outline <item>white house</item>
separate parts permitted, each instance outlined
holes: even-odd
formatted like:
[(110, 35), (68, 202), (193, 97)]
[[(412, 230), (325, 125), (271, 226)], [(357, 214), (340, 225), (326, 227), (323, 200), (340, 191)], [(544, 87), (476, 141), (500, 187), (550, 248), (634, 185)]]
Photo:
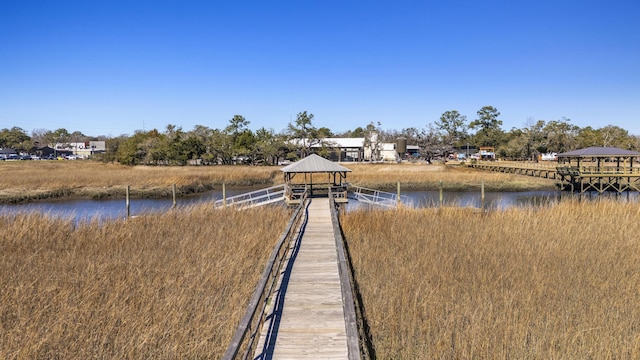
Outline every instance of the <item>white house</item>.
[[(399, 162), (401, 158), (397, 151), (397, 143), (387, 143), (377, 142), (377, 137), (373, 137), (368, 141), (363, 137), (356, 138), (327, 138), (323, 139), (318, 143), (311, 145), (311, 148), (317, 150), (323, 148), (331, 149), (329, 159), (333, 161), (368, 161)], [(419, 147), (414, 145), (406, 145), (407, 153), (411, 154), (419, 152)], [(290, 141), (295, 144), (301, 144), (301, 140), (294, 139)]]
[(87, 158), (96, 153), (101, 153), (105, 152), (106, 148), (105, 141), (89, 141), (87, 142), (80, 142), (60, 143), (56, 143), (54, 147), (55, 151), (59, 151), (73, 154), (83, 158)]

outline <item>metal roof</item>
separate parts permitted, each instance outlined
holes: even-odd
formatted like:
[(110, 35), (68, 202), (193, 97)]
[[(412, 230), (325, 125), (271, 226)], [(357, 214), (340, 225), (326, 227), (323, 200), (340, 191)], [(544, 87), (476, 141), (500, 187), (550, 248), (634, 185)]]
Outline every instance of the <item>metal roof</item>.
[(328, 138), (322, 139), (321, 143), (315, 144), (311, 147), (320, 147), (324, 146), (344, 148), (359, 148), (364, 147), (365, 138), (363, 136), (359, 138)]
[(604, 157), (640, 157), (640, 152), (631, 151), (614, 147), (587, 147), (589, 148), (580, 149), (558, 154), (559, 158), (573, 158)]
[(284, 167), (280, 170), (285, 173), (322, 173), (345, 172), (351, 172), (352, 170), (324, 158), (315, 154), (312, 154), (296, 162)]

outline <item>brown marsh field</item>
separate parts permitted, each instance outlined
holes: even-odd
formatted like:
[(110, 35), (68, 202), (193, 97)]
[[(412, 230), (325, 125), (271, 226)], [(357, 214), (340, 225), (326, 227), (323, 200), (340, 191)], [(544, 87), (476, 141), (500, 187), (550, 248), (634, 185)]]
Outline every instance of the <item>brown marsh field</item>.
[[(176, 184), (180, 196), (220, 188), (224, 184), (230, 187), (262, 188), (283, 183), (283, 176), (279, 167), (257, 166), (186, 166), (182, 167), (140, 166), (133, 167), (89, 161), (28, 161), (12, 162), (0, 162), (0, 203), (10, 203), (74, 197), (101, 199), (113, 197), (124, 197), (126, 186), (130, 186), (132, 197), (170, 197), (172, 184)], [(395, 190), (398, 181), (404, 190), (433, 190), (438, 188), (441, 180), (445, 190), (476, 190), (483, 181), (488, 191), (508, 191), (546, 189), (552, 188), (555, 184), (550, 180), (509, 174), (482, 172), (460, 166), (437, 164), (372, 164), (344, 163), (352, 172), (347, 175), (347, 181), (356, 185), (381, 190)], [(327, 181), (323, 176), (319, 181)]]
[[(565, 201), (554, 205), (487, 212), (458, 208), (381, 211), (360, 210), (344, 214), (342, 220), (377, 359), (555, 358), (640, 358), (640, 240), (640, 209), (637, 203), (606, 201)], [(81, 222), (25, 214), (0, 216), (0, 332), (0, 359), (52, 358), (218, 358), (226, 348), (272, 248), (284, 228), (290, 211), (283, 208), (239, 211), (195, 207), (186, 210), (104, 222)], [(197, 192), (225, 184), (232, 186), (266, 186), (283, 181), (278, 167), (132, 167), (79, 161), (58, 162), (1, 163), (0, 195), (7, 201), (36, 199), (42, 193), (61, 198), (121, 196), (120, 190), (126, 183), (141, 196), (160, 196), (174, 183), (185, 192)], [(399, 180), (403, 188), (422, 189), (437, 188), (442, 180), (446, 189), (476, 189), (482, 181), (487, 189), (502, 190), (552, 188), (552, 181), (515, 175), (481, 172), (458, 166), (411, 164), (391, 165), (343, 164), (353, 170), (347, 181), (371, 188), (394, 188)]]
[(124, 197), (126, 186), (130, 185), (132, 197), (171, 197), (171, 188), (175, 183), (180, 195), (207, 191), (219, 187), (224, 183), (230, 186), (241, 187), (267, 187), (276, 181), (280, 181), (280, 173), (277, 168), (269, 167), (233, 166), (216, 166), (198, 167), (192, 166), (176, 167), (128, 166), (88, 161), (26, 161), (12, 162), (0, 162), (0, 173), (2, 177), (0, 184), (0, 203), (19, 202), (47, 199), (78, 197), (99, 199), (113, 197)]
[(609, 200), (588, 202), (568, 201), (548, 207), (514, 208), (486, 213), (460, 208), (378, 211), (361, 210), (347, 213), (340, 219), (349, 248), (377, 359), (640, 359), (640, 208), (637, 203), (626, 203)]
[(202, 206), (183, 211), (141, 216), (130, 220), (116, 220), (100, 224), (96, 221), (76, 224), (72, 221), (31, 215), (0, 216), (0, 359), (143, 359), (220, 358), (227, 347), (274, 245), (285, 227), (290, 211), (284, 207), (251, 209), (243, 211), (229, 209), (215, 210)]

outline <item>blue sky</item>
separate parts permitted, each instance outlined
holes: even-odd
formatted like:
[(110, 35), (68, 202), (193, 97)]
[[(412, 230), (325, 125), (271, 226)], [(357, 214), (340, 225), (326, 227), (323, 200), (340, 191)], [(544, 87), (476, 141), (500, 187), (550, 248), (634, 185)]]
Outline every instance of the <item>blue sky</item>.
[(616, 125), (640, 136), (640, 2), (635, 0), (613, 1), (361, 1), (278, 1), (121, 1), (111, 0), (53, 1), (1, 0), (0, 5), (0, 128), (18, 126), (26, 130), (63, 128), (91, 135), (120, 135), (174, 124), (190, 131), (196, 124), (222, 129), (236, 113), (245, 117), (253, 130), (263, 126), (281, 132), (302, 110), (315, 114), (314, 125), (340, 132), (379, 121), (382, 129), (423, 128), (438, 119), (443, 112), (455, 109), (473, 121), (479, 109), (487, 104), (499, 109), (504, 130), (524, 127), (532, 120), (557, 120), (565, 117), (578, 127)]

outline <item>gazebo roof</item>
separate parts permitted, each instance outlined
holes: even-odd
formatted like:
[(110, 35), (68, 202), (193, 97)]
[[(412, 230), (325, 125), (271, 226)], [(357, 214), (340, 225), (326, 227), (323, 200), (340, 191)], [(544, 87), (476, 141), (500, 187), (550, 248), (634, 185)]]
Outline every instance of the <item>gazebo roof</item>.
[(351, 172), (352, 170), (324, 158), (315, 154), (312, 154), (296, 162), (286, 166), (279, 170), (285, 173), (324, 173), (347, 172)]
[(603, 157), (640, 157), (640, 152), (631, 151), (614, 147), (587, 147), (589, 148), (580, 149), (558, 154), (558, 158), (580, 158)]

